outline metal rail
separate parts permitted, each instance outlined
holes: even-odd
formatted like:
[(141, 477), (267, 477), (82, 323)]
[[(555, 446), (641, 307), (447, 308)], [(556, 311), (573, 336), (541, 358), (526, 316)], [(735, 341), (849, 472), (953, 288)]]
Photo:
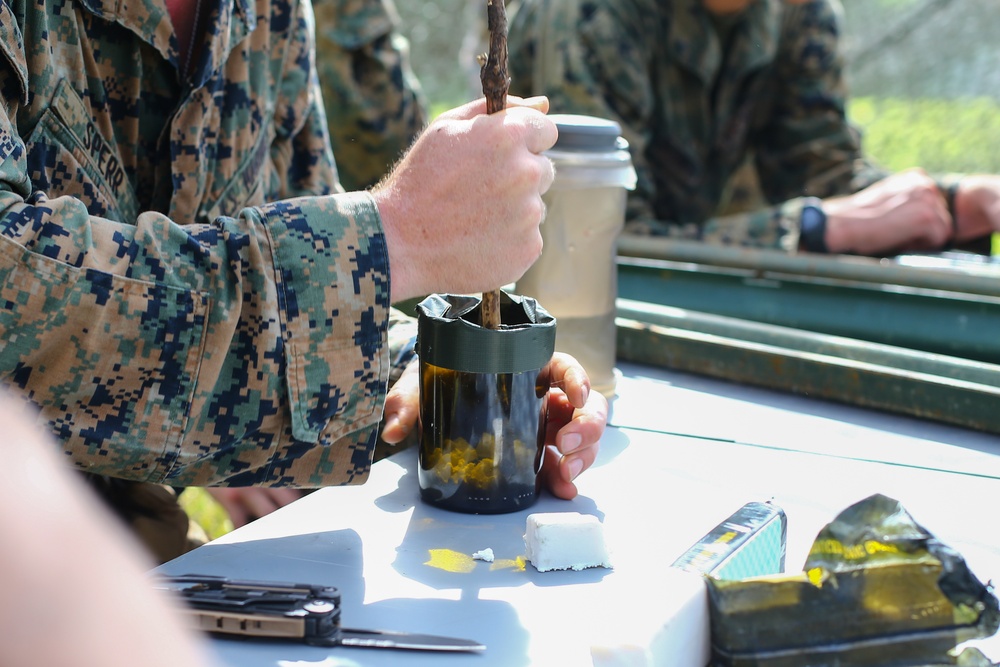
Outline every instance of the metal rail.
[(634, 239), (627, 239), (618, 258), (618, 297), (792, 328), (993, 363), (1000, 363), (1000, 266), (996, 276), (905, 266), (866, 258), (784, 254), (776, 251), (716, 247), (703, 244), (654, 239), (638, 248)]
[(692, 241), (681, 241), (664, 238), (622, 236), (618, 242), (618, 255), (622, 257), (679, 262), (752, 271), (761, 275), (773, 274), (858, 283), (889, 285), (938, 291), (1000, 297), (1000, 267), (996, 276), (979, 275), (947, 270), (899, 265), (893, 260), (841, 255), (831, 256), (807, 253), (790, 254), (775, 250), (723, 246)]
[(946, 423), (987, 432), (1000, 433), (1000, 366), (996, 365), (845, 338), (623, 299), (617, 301), (617, 358), (779, 390)]

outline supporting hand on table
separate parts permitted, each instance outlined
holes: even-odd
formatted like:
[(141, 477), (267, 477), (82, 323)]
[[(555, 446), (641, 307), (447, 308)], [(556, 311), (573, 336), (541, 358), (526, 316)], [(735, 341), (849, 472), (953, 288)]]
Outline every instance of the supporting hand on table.
[(849, 252), (865, 255), (877, 255), (905, 252), (937, 251), (949, 245), (961, 245), (1000, 231), (1000, 175), (963, 175), (954, 196), (954, 221), (936, 181), (921, 169), (910, 169), (890, 176), (855, 194), (825, 200), (822, 206), (828, 217), (825, 238), (829, 251), (835, 253)]
[(546, 441), (547, 450), (544, 460), (542, 473), (547, 487), (557, 498), (572, 499), (578, 494), (573, 480), (594, 463), (599, 449), (599, 442), (607, 422), (608, 406), (607, 399), (599, 392), (591, 390), (589, 378), (583, 368), (572, 356), (556, 352), (547, 369), (551, 374), (551, 387), (548, 400), (548, 415)]
[[(608, 402), (600, 392), (591, 391), (589, 378), (580, 364), (570, 355), (556, 352), (546, 369), (550, 376), (551, 387), (548, 399), (548, 419), (546, 437), (546, 452), (542, 473), (546, 487), (557, 497), (571, 499), (578, 495), (573, 479), (593, 464), (599, 449), (599, 442), (607, 422)], [(387, 395), (382, 438), (390, 444), (399, 443), (416, 427), (419, 415), (418, 365), (415, 361), (404, 372)]]

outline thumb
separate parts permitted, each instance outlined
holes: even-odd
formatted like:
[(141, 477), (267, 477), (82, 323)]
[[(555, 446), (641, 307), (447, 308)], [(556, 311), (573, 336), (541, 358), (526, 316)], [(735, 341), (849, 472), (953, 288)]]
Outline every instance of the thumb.
[(549, 112), (550, 107), (549, 99), (545, 96), (538, 96), (527, 98), (523, 98), (515, 96), (508, 96), (507, 101), (507, 108), (516, 107), (531, 108), (539, 111), (544, 114)]

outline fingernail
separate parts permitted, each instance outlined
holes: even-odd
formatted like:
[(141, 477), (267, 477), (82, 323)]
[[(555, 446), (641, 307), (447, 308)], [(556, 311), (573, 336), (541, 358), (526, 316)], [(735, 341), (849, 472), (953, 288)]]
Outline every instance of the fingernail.
[(573, 369), (569, 372), (572, 373), (572, 381), (580, 386), (582, 403), (584, 406), (589, 398), (590, 387), (589, 384), (589, 377), (587, 373), (581, 369)]
[(575, 433), (563, 435), (560, 442), (560, 450), (563, 455), (569, 454), (577, 450), (582, 444), (582, 435)]
[(578, 458), (573, 458), (567, 463), (567, 467), (570, 475), (570, 481), (574, 480), (581, 474), (583, 467), (583, 461)]

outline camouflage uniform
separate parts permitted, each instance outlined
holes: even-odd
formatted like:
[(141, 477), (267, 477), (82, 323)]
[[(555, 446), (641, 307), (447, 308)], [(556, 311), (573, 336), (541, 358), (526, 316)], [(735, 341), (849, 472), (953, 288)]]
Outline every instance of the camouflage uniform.
[(319, 79), (328, 118), (328, 127), (342, 185), (349, 190), (360, 190), (375, 185), (413, 141), (427, 120), (426, 105), (422, 92), (409, 64), (407, 41), (396, 29), (400, 21), (391, 0), (314, 0), (317, 30), (316, 48)]
[[(838, 0), (811, 0), (793, 5), (781, 0), (755, 0), (730, 27), (725, 48), (715, 22), (700, 0), (523, 0), (511, 21), (509, 45), (512, 94), (548, 94), (554, 113), (579, 113), (614, 119), (621, 124), (639, 174), (639, 187), (630, 197), (626, 233), (645, 233), (794, 251), (798, 246), (802, 196), (825, 197), (857, 191), (887, 175), (864, 160), (858, 135), (846, 119), (841, 47), (842, 9)], [(775, 206), (741, 215), (714, 217), (727, 206), (729, 178), (749, 161), (753, 163), (763, 196)]]
[(76, 467), (101, 475), (180, 486), (217, 484), (314, 486), (363, 482), (368, 474), (390, 366), (388, 260), (380, 218), (369, 194), (339, 192), (314, 65), (312, 8), (306, 0), (202, 0), (204, 36), (188, 66), (179, 62), (177, 42), (163, 0), (6, 0), (0, 6), (0, 367), (3, 382), (32, 400)]

